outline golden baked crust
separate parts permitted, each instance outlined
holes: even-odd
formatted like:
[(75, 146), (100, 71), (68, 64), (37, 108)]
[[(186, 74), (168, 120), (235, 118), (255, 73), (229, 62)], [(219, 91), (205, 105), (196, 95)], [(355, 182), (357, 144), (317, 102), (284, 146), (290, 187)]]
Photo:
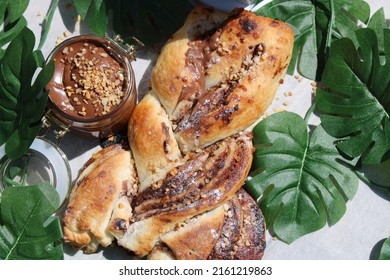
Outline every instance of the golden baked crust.
[(156, 97), (149, 92), (135, 108), (128, 124), (128, 136), (131, 149), (133, 154), (137, 169), (138, 176), (140, 181), (139, 191), (141, 192), (152, 184), (161, 179), (172, 169), (180, 164), (182, 157), (176, 140), (174, 136), (171, 123), (168, 119), (167, 114)]
[(224, 209), (222, 205), (211, 210), (201, 214), (185, 222), (182, 226), (167, 233), (161, 237), (161, 241), (167, 245), (174, 255), (177, 260), (203, 260), (207, 258), (217, 242), (220, 234), (224, 219)]
[(224, 222), (224, 208), (222, 205), (187, 220), (175, 226), (175, 228), (163, 235), (153, 248), (151, 252), (147, 255), (147, 259), (154, 260), (205, 260), (209, 256), (220, 236), (222, 226)]
[(169, 248), (164, 244), (159, 243), (154, 247), (150, 254), (147, 255), (147, 259), (150, 260), (175, 260), (175, 257)]
[[(113, 241), (114, 236), (109, 230), (112, 213), (117, 205), (117, 201), (123, 196), (130, 198), (134, 193), (136, 185), (136, 177), (134, 168), (131, 162), (131, 156), (130, 152), (122, 149), (120, 145), (114, 145), (95, 153), (85, 165), (70, 195), (69, 202), (63, 216), (64, 241), (72, 243), (75, 247), (84, 248), (86, 252), (91, 253), (96, 251), (99, 245), (108, 246)], [(121, 218), (129, 221), (131, 216), (131, 212), (120, 213)]]
[[(257, 120), (269, 106), (286, 72), (290, 60), (293, 47), (294, 35), (292, 29), (283, 22), (256, 15), (249, 11), (238, 9), (232, 12), (226, 20), (220, 22), (216, 27), (213, 20), (209, 25), (210, 29), (197, 37), (187, 37), (197, 24), (196, 16), (204, 11), (205, 6), (199, 6), (191, 14), (184, 25), (163, 48), (152, 74), (152, 87), (167, 110), (172, 120), (176, 121), (177, 126), (174, 131), (182, 151), (189, 151), (204, 147), (247, 128)], [(213, 12), (208, 12), (207, 20), (214, 17), (210, 16)]]

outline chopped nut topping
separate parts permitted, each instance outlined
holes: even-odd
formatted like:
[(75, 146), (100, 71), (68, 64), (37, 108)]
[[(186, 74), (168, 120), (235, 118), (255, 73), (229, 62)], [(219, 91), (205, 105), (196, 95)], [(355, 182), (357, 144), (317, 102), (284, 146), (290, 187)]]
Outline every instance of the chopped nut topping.
[(71, 102), (75, 102), (76, 105), (87, 104), (91, 103), (93, 107), (87, 110), (84, 106), (76, 109), (79, 116), (89, 116), (89, 111), (94, 111), (94, 116), (98, 116), (105, 115), (120, 103), (124, 95), (123, 89), (125, 84), (124, 77), (124, 70), (122, 67), (108, 68), (112, 65), (106, 65), (100, 61), (110, 56), (108, 53), (105, 53), (93, 44), (84, 43), (78, 48), (66, 47), (61, 51), (64, 56), (61, 60), (62, 64), (68, 63), (72, 71), (70, 74), (71, 81), (75, 83), (65, 86), (65, 91), (68, 97), (72, 97)]

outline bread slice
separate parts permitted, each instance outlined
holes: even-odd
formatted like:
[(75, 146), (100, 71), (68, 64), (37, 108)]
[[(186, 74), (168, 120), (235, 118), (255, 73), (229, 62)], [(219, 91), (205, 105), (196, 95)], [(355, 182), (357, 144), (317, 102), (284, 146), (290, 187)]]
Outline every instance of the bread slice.
[[(294, 38), (293, 30), (284, 22), (256, 15), (252, 12), (241, 9), (234, 10), (227, 18), (207, 7), (201, 5), (194, 9), (181, 29), (176, 32), (169, 41), (165, 44), (152, 72), (152, 87), (167, 111), (170, 118), (176, 125), (174, 132), (183, 153), (205, 147), (219, 140), (223, 139), (247, 128), (260, 118), (272, 101), (277, 90), (285, 75), (292, 53)], [(201, 17), (205, 21), (202, 25), (198, 24)]]
[[(85, 165), (73, 188), (69, 198), (69, 202), (63, 216), (64, 241), (72, 243), (76, 248), (84, 248), (87, 253), (95, 252), (100, 244), (105, 247), (111, 244), (120, 224), (122, 230), (126, 231), (132, 215), (131, 209), (129, 206), (137, 188), (137, 178), (130, 151), (125, 150), (119, 145), (113, 145), (94, 154), (91, 158)], [(122, 225), (117, 219), (123, 220)], [(117, 208), (123, 211), (113, 211)]]
[(150, 91), (135, 108), (128, 124), (128, 137), (130, 145), (135, 162), (140, 183), (139, 192), (144, 191), (147, 187), (164, 178), (170, 170), (182, 163), (182, 156), (173, 133), (172, 124), (169, 120), (165, 111), (158, 99)]
[(123, 238), (118, 239), (118, 244), (132, 251), (139, 256), (147, 256), (163, 235), (173, 230), (184, 221), (222, 205), (235, 194), (245, 181), (251, 165), (253, 156), (252, 138), (250, 133), (241, 132), (233, 137), (229, 137), (206, 148), (198, 153), (191, 154), (187, 162), (181, 165), (171, 172), (161, 181), (138, 194), (133, 202), (134, 222), (129, 228)]

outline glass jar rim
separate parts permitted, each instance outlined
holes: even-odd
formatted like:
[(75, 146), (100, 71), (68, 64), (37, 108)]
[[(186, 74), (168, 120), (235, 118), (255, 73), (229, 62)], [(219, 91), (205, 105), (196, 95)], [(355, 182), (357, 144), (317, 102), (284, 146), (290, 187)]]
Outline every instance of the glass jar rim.
[(126, 92), (125, 90), (124, 95), (119, 105), (106, 114), (101, 116), (97, 116), (92, 118), (81, 117), (64, 113), (61, 109), (52, 99), (49, 91), (46, 86), (46, 91), (49, 92), (48, 98), (56, 112), (64, 116), (71, 121), (88, 124), (89, 123), (94, 123), (108, 118), (115, 113), (121, 109), (121, 104), (125, 104), (127, 100), (132, 98), (133, 91), (136, 95), (137, 93), (135, 86), (135, 76), (134, 71), (130, 62), (129, 55), (123, 47), (118, 43), (112, 39), (107, 36), (101, 37), (91, 34), (85, 35), (77, 35), (73, 37), (69, 38), (65, 40), (55, 47), (49, 55), (47, 59), (47, 63), (52, 60), (54, 56), (68, 45), (78, 41), (96, 42), (102, 45), (109, 53), (113, 55), (118, 62), (124, 66), (126, 73), (125, 79), (127, 83)]

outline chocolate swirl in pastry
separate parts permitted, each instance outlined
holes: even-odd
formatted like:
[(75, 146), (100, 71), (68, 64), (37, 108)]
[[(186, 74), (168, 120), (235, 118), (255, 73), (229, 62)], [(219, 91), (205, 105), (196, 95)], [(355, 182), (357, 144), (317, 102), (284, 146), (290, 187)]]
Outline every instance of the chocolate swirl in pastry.
[(232, 199), (225, 204), (225, 217), (223, 226), (219, 240), (208, 257), (210, 259), (240, 259), (244, 260), (253, 259), (261, 259), (264, 253), (266, 244), (265, 235), (265, 222), (261, 210), (253, 199), (244, 189), (240, 189)]
[[(220, 234), (223, 223), (224, 211), (223, 204), (211, 210), (190, 219), (184, 222), (171, 231), (161, 237), (161, 242), (167, 246), (177, 260), (202, 260), (207, 259), (210, 253), (217, 241)], [(149, 259), (153, 258), (156, 259), (158, 257), (148, 256)]]
[(63, 216), (64, 241), (72, 243), (75, 247), (84, 248), (86, 252), (91, 253), (96, 251), (99, 245), (107, 246), (111, 244), (115, 236), (120, 237), (127, 229), (132, 214), (130, 204), (137, 190), (137, 178), (131, 158), (131, 152), (125, 150), (119, 145), (113, 145), (94, 154), (89, 161), (85, 164), (81, 173), (70, 195), (69, 202)]
[(176, 32), (163, 48), (152, 73), (152, 89), (135, 108), (128, 125), (128, 138), (132, 153), (115, 146), (107, 148), (96, 154), (86, 164), (70, 196), (70, 201), (63, 218), (65, 240), (92, 253), (99, 245), (108, 246), (115, 238), (119, 245), (142, 257), (147, 255), (149, 259), (260, 259), (263, 255), (265, 244), (265, 228), (263, 216), (253, 199), (241, 188), (248, 174), (253, 158), (252, 134), (245, 130), (258, 119), (268, 106), (285, 74), (291, 55), (293, 43), (293, 32), (287, 25), (280, 21), (262, 17), (241, 9), (234, 10), (230, 15), (218, 12), (201, 4), (191, 12), (182, 28)]
[[(291, 56), (293, 44), (293, 33), (290, 27), (283, 22), (259, 16), (246, 10), (236, 9), (226, 18), (212, 12), (209, 7), (199, 6), (190, 14), (183, 27), (173, 35), (163, 48), (152, 74), (152, 87), (167, 110), (170, 117), (175, 122), (176, 126), (174, 131), (182, 151), (194, 150), (200, 147), (204, 147), (245, 129), (255, 122), (268, 107), (285, 75)], [(199, 25), (200, 18), (206, 20), (203, 24)]]
[(181, 118), (184, 113), (191, 108), (192, 104), (191, 100), (180, 100), (181, 95), (186, 96), (190, 96), (197, 93), (198, 89), (203, 89), (204, 85), (203, 52), (193, 52), (189, 51), (191, 42), (202, 34), (214, 29), (219, 25), (227, 18), (227, 14), (219, 12), (210, 7), (201, 5), (195, 8), (188, 16), (184, 24), (167, 42), (163, 48), (161, 53), (153, 70), (151, 81), (153, 90), (157, 93), (160, 100), (169, 115), (173, 120)]
[(208, 259), (231, 260), (235, 259), (250, 260), (261, 259), (264, 253), (265, 247), (265, 223), (261, 211), (257, 206), (255, 202), (244, 189), (240, 189), (231, 199), (224, 204), (212, 210), (192, 218), (173, 230), (162, 236), (160, 242), (153, 248), (152, 252), (148, 255), (148, 259), (158, 260), (163, 259)]
[(137, 255), (144, 256), (150, 252), (163, 234), (174, 229), (176, 225), (190, 218), (212, 209), (222, 204), (231, 198), (243, 184), (251, 167), (253, 149), (251, 134), (242, 132), (232, 137), (225, 139), (206, 148), (199, 153), (192, 153), (188, 161), (170, 172), (166, 177), (137, 195), (133, 202), (133, 221), (124, 237), (118, 240), (118, 244), (132, 251)]

